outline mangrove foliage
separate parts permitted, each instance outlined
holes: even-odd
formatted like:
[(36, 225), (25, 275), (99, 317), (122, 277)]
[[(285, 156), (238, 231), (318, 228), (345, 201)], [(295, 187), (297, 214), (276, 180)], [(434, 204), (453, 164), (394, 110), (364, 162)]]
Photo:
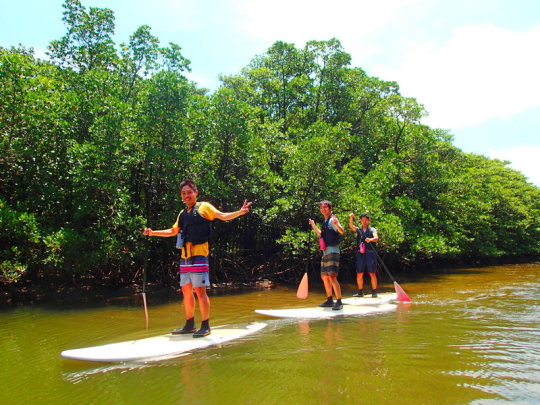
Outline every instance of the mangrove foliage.
[[(161, 45), (148, 26), (138, 27), (126, 43), (114, 43), (115, 16), (110, 9), (86, 7), (78, 0), (64, 1), (65, 36), (50, 43), (47, 60), (36, 58), (32, 49), (20, 45), (0, 52), (0, 284), (48, 281), (68, 283), (86, 279), (113, 286), (139, 282), (147, 256), (150, 281), (167, 284), (173, 280), (178, 256), (173, 239), (147, 239), (140, 232), (146, 225), (158, 229), (171, 227), (182, 207), (177, 186), (184, 177), (194, 179), (200, 187), (200, 197), (224, 211), (237, 210), (245, 198), (254, 201), (252, 212), (233, 223), (215, 223), (211, 257), (214, 281), (294, 280), (309, 260), (318, 261), (315, 239), (308, 225), (308, 218), (320, 219), (317, 201), (331, 199), (343, 225), (351, 213), (369, 212), (381, 238), (380, 250), (388, 262), (406, 268), (422, 263), (494, 257), (537, 255), (540, 251), (540, 190), (504, 162), (464, 152), (453, 145), (451, 133), (421, 124), (426, 112), (417, 99), (401, 96), (398, 83), (369, 76), (362, 68), (351, 65), (351, 58), (337, 39), (307, 42), (302, 48), (279, 40), (236, 74), (220, 77), (220, 88), (210, 91), (185, 78), (191, 64), (177, 44)], [(353, 253), (353, 234), (349, 232), (343, 243), (344, 266)]]

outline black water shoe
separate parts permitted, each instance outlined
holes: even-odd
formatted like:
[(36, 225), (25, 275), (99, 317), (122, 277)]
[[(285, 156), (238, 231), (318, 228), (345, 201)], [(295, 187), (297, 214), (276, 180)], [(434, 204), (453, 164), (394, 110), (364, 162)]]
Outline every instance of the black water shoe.
[(371, 292), (372, 296), (372, 298), (377, 298), (378, 294), (377, 296), (377, 292), (376, 290), (372, 290)]
[(330, 298), (326, 300), (326, 301), (319, 305), (319, 307), (333, 307), (334, 303), (332, 299)]
[(353, 297), (362, 297), (364, 296), (364, 292), (362, 290), (358, 290), (358, 292), (354, 294), (353, 293)]
[(202, 327), (192, 335), (194, 336), (192, 337), (197, 338), (204, 337), (210, 335), (211, 331), (211, 329), (209, 328)]
[(171, 332), (173, 335), (180, 334), (187, 334), (194, 333), (196, 330), (194, 322), (194, 318), (189, 318), (191, 319), (186, 320), (186, 323), (183, 328), (179, 328), (175, 329)]
[(201, 326), (201, 328), (193, 334), (194, 339), (195, 338), (199, 338), (201, 337), (208, 336), (211, 332), (211, 330), (209, 324), (209, 319), (202, 321)]
[(342, 304), (341, 299), (338, 299), (334, 304), (332, 307), (332, 310), (341, 310), (343, 309), (343, 305)]

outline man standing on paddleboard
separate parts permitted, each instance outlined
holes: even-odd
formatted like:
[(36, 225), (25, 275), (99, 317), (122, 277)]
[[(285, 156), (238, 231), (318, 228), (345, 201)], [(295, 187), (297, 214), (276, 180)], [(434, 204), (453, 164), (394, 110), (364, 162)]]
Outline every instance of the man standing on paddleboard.
[[(332, 307), (333, 310), (340, 310), (343, 308), (341, 300), (341, 289), (337, 277), (339, 269), (340, 253), (339, 245), (340, 239), (340, 235), (344, 234), (344, 229), (339, 222), (338, 218), (332, 212), (333, 207), (330, 201), (324, 200), (319, 203), (320, 207), (320, 211), (324, 218), (320, 230), (313, 219), (309, 219), (309, 223), (319, 238), (320, 247), (323, 252), (321, 263), (321, 276), (327, 297), (326, 301), (319, 306), (324, 307)], [(335, 303), (333, 301), (333, 295), (332, 290), (334, 291), (337, 299)]]
[[(176, 247), (181, 248), (180, 272), (180, 285), (183, 293), (186, 322), (183, 327), (173, 330), (172, 334), (188, 334), (193, 333), (193, 337), (203, 337), (210, 334), (209, 318), (210, 308), (210, 303), (205, 289), (210, 286), (209, 275), (209, 240), (211, 232), (211, 222), (216, 219), (224, 221), (229, 221), (247, 213), (252, 203), (245, 200), (241, 209), (237, 211), (225, 213), (221, 212), (208, 202), (197, 202), (198, 190), (194, 182), (190, 180), (183, 180), (180, 184), (181, 199), (187, 207), (178, 216), (174, 225), (170, 229), (155, 231), (146, 227), (143, 234), (149, 236), (170, 237), (179, 235), (179, 242)], [(194, 317), (195, 304), (193, 293), (193, 289), (197, 295), (202, 321), (200, 329), (196, 331)]]
[(371, 280), (372, 293), (372, 297), (377, 297), (376, 253), (375, 252), (375, 244), (379, 239), (376, 228), (370, 227), (370, 216), (367, 214), (360, 215), (361, 227), (354, 226), (354, 220), (355, 216), (353, 212), (349, 216), (349, 228), (357, 234), (357, 248), (355, 260), (357, 277), (358, 292), (352, 296), (357, 297), (361, 297), (364, 295), (363, 290), (363, 279), (366, 268)]

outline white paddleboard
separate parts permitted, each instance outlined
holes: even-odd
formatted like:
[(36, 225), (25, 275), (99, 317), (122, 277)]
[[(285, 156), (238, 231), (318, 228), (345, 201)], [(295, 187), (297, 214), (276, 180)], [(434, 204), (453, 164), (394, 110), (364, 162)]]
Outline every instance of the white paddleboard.
[(362, 297), (355, 297), (342, 299), (342, 303), (348, 305), (378, 305), (388, 303), (392, 301), (397, 301), (397, 293), (379, 293), (377, 298), (372, 298), (371, 295), (366, 296)]
[(376, 313), (392, 311), (397, 308), (398, 305), (386, 303), (387, 304), (376, 305), (368, 306), (370, 305), (360, 306), (346, 305), (340, 310), (332, 310), (332, 308), (315, 307), (305, 308), (279, 309), (258, 309), (254, 312), (267, 316), (281, 318), (317, 319), (329, 318), (339, 316), (345, 316), (366, 315)]
[(248, 323), (212, 327), (210, 335), (200, 338), (193, 338), (192, 334), (182, 335), (176, 335), (168, 334), (149, 338), (78, 349), (66, 350), (61, 353), (63, 357), (72, 359), (99, 362), (121, 362), (142, 360), (153, 361), (176, 357), (186, 352), (219, 344), (243, 337), (256, 332), (268, 325), (260, 322)]

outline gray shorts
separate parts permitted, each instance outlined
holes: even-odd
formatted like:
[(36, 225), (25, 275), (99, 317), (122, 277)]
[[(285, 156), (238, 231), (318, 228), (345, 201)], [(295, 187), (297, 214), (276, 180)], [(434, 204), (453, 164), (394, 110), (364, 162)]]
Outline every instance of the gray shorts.
[(182, 287), (186, 285), (191, 283), (194, 288), (203, 287), (210, 287), (209, 272), (186, 272), (184, 273), (180, 273), (180, 286)]

